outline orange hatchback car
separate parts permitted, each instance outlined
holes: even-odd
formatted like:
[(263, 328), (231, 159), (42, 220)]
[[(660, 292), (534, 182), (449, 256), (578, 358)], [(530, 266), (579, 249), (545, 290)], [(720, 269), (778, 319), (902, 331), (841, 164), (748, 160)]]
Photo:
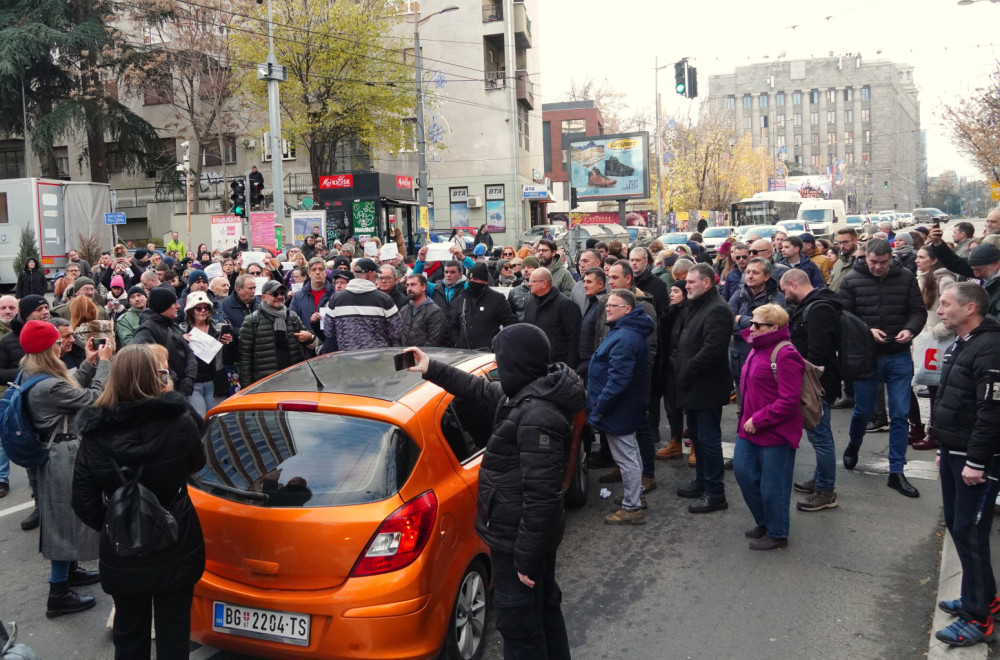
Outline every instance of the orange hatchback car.
[[(375, 658), (399, 660), (442, 657), (469, 660), (482, 653), (489, 577), (489, 551), (474, 530), (479, 464), (493, 423), (473, 402), (454, 397), (415, 373), (394, 371), (394, 349), (328, 354), (295, 366), (259, 382), (213, 409), (206, 424), (207, 466), (192, 478), (190, 492), (205, 533), (206, 571), (196, 588), (192, 612), (192, 639), (209, 646), (264, 658)], [(586, 459), (593, 438), (578, 414), (565, 485), (567, 505), (583, 505), (587, 491)], [(492, 354), (432, 348), (431, 357), (485, 378), (497, 377)]]

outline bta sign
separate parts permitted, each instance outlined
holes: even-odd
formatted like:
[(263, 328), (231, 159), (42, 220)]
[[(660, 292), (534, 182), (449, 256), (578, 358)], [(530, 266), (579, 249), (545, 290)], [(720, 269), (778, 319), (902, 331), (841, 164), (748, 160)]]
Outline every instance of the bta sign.
[(327, 176), (321, 176), (319, 180), (319, 185), (320, 189), (352, 188), (354, 184), (353, 179), (353, 175), (349, 174), (339, 174), (341, 175)]

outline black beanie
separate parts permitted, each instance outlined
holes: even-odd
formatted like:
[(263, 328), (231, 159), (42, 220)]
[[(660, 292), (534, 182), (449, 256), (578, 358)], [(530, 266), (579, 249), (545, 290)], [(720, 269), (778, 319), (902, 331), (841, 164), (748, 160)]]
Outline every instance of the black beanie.
[(23, 297), (19, 302), (19, 313), (22, 320), (27, 321), (29, 315), (35, 311), (39, 306), (48, 305), (47, 301), (42, 295), (32, 294)]
[(127, 296), (130, 299), (132, 295), (139, 294), (143, 295), (145, 297), (149, 297), (144, 287), (140, 285), (135, 285), (128, 289)]
[(148, 293), (148, 298), (147, 307), (155, 312), (162, 314), (173, 305), (177, 303), (177, 296), (171, 289), (160, 287), (155, 287)]
[(489, 274), (487, 265), (484, 263), (477, 263), (471, 267), (469, 279), (473, 279), (485, 282), (489, 282)]

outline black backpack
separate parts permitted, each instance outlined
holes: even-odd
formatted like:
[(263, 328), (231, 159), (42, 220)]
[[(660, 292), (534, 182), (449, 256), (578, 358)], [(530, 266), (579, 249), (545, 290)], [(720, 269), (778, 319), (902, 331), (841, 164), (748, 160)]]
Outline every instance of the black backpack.
[[(873, 379), (877, 369), (877, 347), (868, 325), (855, 314), (837, 307), (839, 318), (839, 324), (837, 336), (838, 369), (841, 380), (848, 382)], [(807, 320), (809, 309), (815, 304), (827, 303), (833, 305), (828, 301), (818, 300), (809, 304), (803, 314), (803, 323)]]
[(170, 547), (178, 541), (178, 523), (173, 513), (161, 505), (155, 494), (139, 482), (144, 464), (137, 469), (120, 467), (115, 460), (111, 460), (122, 483), (107, 500), (104, 521), (103, 534), (109, 543), (113, 552), (119, 557), (129, 557), (149, 555)]

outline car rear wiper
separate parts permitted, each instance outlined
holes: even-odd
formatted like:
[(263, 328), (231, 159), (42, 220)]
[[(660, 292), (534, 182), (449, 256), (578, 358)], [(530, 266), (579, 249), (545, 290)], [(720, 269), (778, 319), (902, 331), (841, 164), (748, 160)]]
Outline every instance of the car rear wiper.
[(267, 503), (269, 499), (269, 495), (265, 493), (240, 489), (222, 484), (207, 482), (209, 483), (197, 484), (208, 489), (216, 489), (249, 500)]

